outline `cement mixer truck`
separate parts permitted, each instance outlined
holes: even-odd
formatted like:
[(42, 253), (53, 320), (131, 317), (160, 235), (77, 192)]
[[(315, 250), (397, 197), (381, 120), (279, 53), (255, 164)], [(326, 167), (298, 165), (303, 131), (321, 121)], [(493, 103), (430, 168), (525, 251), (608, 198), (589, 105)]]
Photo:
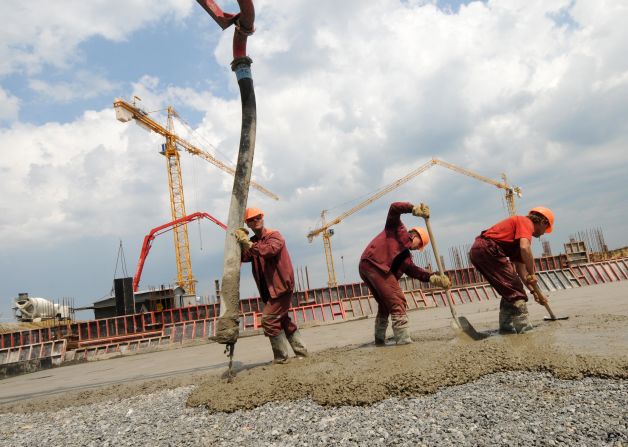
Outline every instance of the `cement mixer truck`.
[(18, 297), (14, 300), (13, 312), (17, 321), (24, 322), (30, 322), (51, 319), (70, 319), (70, 310), (69, 306), (58, 304), (44, 298), (36, 297), (29, 297), (27, 293), (20, 293)]

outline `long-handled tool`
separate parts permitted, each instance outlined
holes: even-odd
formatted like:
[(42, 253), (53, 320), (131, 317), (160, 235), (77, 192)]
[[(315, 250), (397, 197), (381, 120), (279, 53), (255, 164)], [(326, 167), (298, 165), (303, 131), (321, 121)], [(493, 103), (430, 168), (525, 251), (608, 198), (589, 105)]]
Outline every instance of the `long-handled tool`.
[(549, 313), (549, 317), (544, 317), (544, 320), (550, 321), (565, 320), (570, 317), (566, 316), (556, 317), (549, 305), (547, 297), (543, 294), (537, 284), (533, 284), (533, 293), (537, 301), (543, 305)]
[[(448, 300), (450, 312), (455, 323), (462, 331), (474, 340), (480, 340), (489, 337), (489, 335), (478, 332), (465, 317), (458, 317), (456, 312), (453, 298), (449, 289), (445, 289), (446, 295)], [(429, 217), (424, 217), (426, 226), (438, 268), (440, 274), (444, 274), (445, 271), (442, 264), (438, 251), (436, 243), (429, 220)]]
[(225, 351), (229, 357), (229, 367), (228, 374), (229, 380), (233, 380), (233, 358), (234, 350), (239, 334), (239, 315), (241, 251), (232, 231), (241, 226), (247, 202), (253, 162), (256, 136), (256, 102), (252, 76), (250, 68), (252, 61), (246, 54), (247, 37), (253, 33), (255, 12), (252, 0), (237, 0), (241, 12), (237, 14), (224, 13), (213, 0), (196, 0), (224, 30), (232, 24), (236, 27), (233, 40), (233, 60), (230, 66), (235, 73), (240, 91), (242, 110), (242, 122), (237, 162), (228, 216), (228, 231), (226, 236), (223, 266), (222, 291), (220, 306), (220, 315), (216, 324), (216, 334), (213, 340), (226, 345)]

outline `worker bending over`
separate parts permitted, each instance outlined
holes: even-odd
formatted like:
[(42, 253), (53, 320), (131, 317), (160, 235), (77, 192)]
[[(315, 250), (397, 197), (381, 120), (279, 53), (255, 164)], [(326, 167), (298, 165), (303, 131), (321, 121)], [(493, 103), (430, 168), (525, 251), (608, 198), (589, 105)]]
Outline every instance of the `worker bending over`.
[[(537, 281), (531, 244), (532, 236), (537, 238), (546, 233), (552, 233), (554, 218), (552, 211), (544, 207), (535, 207), (525, 216), (512, 216), (494, 225), (480, 234), (476, 239), (470, 251), (470, 259), (472, 263), (491, 285), (501, 295), (499, 318), (499, 330), (503, 333), (523, 333), (533, 328), (528, 320), (527, 297), (523, 284), (524, 282), (532, 292)], [(541, 296), (534, 295), (536, 300), (546, 300)]]
[(419, 217), (429, 217), (429, 208), (423, 204), (414, 206), (410, 203), (404, 202), (395, 202), (390, 206), (384, 229), (368, 244), (361, 257), (359, 265), (359, 272), (362, 279), (370, 290), (379, 306), (375, 322), (374, 338), (377, 346), (384, 346), (389, 315), (391, 316), (393, 333), (396, 344), (407, 344), (412, 342), (408, 332), (407, 303), (404, 293), (399, 284), (398, 280), (404, 273), (408, 276), (436, 286), (446, 288), (450, 288), (450, 282), (446, 275), (433, 274), (415, 265), (409, 250), (422, 250), (429, 242), (429, 236), (424, 229), (417, 227), (412, 228), (408, 231), (400, 218), (401, 214), (410, 213)]
[(249, 239), (247, 229), (241, 228), (235, 231), (235, 235), (242, 248), (242, 262), (252, 262), (253, 276), (264, 304), (262, 316), (262, 326), (265, 336), (269, 337), (274, 356), (274, 363), (285, 363), (288, 359), (288, 342), (297, 357), (306, 357), (308, 353), (295, 323), (291, 321), (288, 312), (291, 306), (294, 284), (294, 275), (293, 268), (284, 237), (276, 230), (264, 228), (264, 213), (258, 208), (246, 208), (244, 218), (247, 226), (253, 231), (254, 235)]

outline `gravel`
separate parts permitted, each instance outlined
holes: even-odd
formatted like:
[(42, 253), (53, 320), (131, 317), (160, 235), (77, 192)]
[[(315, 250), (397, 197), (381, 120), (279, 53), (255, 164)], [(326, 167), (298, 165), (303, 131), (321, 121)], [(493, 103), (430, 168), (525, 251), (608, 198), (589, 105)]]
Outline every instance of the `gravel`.
[(479, 445), (508, 446), (628, 446), (628, 387), (625, 381), (590, 378), (576, 381), (558, 380), (547, 374), (520, 372), (509, 372), (490, 375), (469, 384), (442, 389), (435, 394), (408, 399), (389, 399), (368, 407), (324, 408), (307, 399), (298, 401), (270, 403), (250, 411), (210, 414), (204, 408), (187, 408), (185, 404), (192, 387), (188, 386), (124, 399), (46, 412), (25, 414), (17, 413), (0, 414), (0, 444), (15, 446), (129, 446), (145, 445), (158, 446), (225, 445), (270, 446), (376, 445), (397, 446), (475, 446)]

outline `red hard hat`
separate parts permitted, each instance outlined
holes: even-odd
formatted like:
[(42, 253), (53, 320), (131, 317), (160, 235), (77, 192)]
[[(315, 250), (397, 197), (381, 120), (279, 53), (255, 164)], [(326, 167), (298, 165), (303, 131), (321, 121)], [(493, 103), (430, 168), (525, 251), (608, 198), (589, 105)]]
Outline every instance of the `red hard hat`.
[(548, 208), (540, 206), (538, 206), (530, 210), (528, 214), (533, 213), (533, 212), (541, 215), (547, 219), (549, 223), (549, 225), (545, 232), (547, 234), (552, 232), (554, 223), (554, 215), (552, 211)]
[(244, 219), (246, 221), (261, 214), (262, 218), (264, 215), (261, 209), (257, 208), (248, 208), (245, 210)]
[(430, 241), (428, 232), (424, 229), (420, 227), (414, 227), (409, 230), (416, 232), (421, 240), (421, 244), (419, 248), (419, 251), (423, 251), (425, 247), (429, 244)]

